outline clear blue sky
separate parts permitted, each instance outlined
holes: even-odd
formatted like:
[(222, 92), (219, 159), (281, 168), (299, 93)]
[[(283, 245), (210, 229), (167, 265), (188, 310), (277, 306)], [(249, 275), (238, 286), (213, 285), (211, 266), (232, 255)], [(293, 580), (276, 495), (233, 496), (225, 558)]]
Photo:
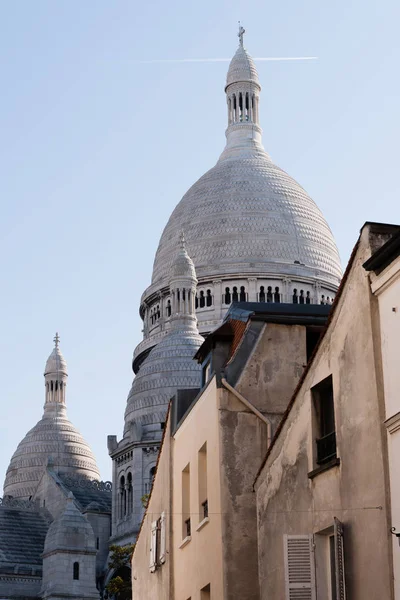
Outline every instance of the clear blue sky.
[(13, 2), (2, 0), (0, 27), (1, 222), (0, 226), (1, 320), (0, 355), (1, 407), (0, 480), (19, 441), (41, 416), (44, 398), (43, 371), (56, 329), (61, 333), (61, 348), (69, 365), (68, 415), (94, 449), (104, 480), (112, 473), (106, 445), (107, 433), (121, 436), (126, 398), (132, 381), (131, 352), (142, 336), (138, 308), (141, 293), (150, 281), (152, 264), (159, 237), (171, 211), (188, 187), (215, 162), (223, 148), (226, 117), (223, 87), (227, 63), (140, 64), (145, 59), (230, 57), (237, 47), (237, 21), (241, 19), (247, 31), (245, 44), (253, 56), (318, 56), (318, 62), (258, 63), (262, 86), (261, 115), (265, 146), (275, 162), (301, 183), (323, 211), (335, 235), (344, 265), (364, 221), (400, 222), (400, 180), (398, 173), (400, 126), (399, 39), (400, 3), (395, 0), (339, 0), (335, 2), (284, 0), (278, 2), (225, 0), (136, 2), (124, 0), (42, 0)]

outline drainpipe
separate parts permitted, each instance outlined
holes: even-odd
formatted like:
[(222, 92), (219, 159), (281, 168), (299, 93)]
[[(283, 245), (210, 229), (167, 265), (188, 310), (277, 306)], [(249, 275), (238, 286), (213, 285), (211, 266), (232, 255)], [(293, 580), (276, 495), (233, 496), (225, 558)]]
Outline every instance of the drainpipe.
[(221, 378), (221, 382), (224, 387), (237, 397), (236, 398), (240, 401), (260, 419), (263, 423), (267, 425), (267, 445), (269, 448), (271, 441), (271, 424), (269, 420), (255, 407), (234, 388), (229, 384), (225, 378)]

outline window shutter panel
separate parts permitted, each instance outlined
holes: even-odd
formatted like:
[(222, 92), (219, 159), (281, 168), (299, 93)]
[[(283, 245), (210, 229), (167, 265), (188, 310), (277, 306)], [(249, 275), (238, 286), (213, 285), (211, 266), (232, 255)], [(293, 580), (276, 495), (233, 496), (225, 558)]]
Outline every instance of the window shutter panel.
[(315, 575), (313, 535), (284, 535), (285, 571), (286, 600), (316, 600)]
[(156, 569), (156, 565), (157, 543), (157, 521), (153, 521), (151, 525), (151, 529), (150, 552), (150, 572), (154, 572)]
[(335, 564), (336, 586), (336, 592), (337, 600), (346, 600), (345, 578), (344, 557), (343, 530), (343, 526), (341, 522), (334, 516), (334, 534), (335, 556)]
[(165, 512), (162, 512), (160, 520), (160, 530), (161, 528), (160, 535), (160, 561), (161, 563), (165, 563), (166, 557), (166, 519)]

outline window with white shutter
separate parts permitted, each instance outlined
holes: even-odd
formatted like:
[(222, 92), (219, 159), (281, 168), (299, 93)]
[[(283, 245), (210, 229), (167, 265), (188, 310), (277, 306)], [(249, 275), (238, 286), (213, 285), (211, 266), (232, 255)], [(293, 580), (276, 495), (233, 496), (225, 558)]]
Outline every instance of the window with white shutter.
[(345, 578), (344, 559), (343, 536), (343, 526), (341, 522), (334, 516), (334, 534), (335, 556), (335, 567), (336, 589), (336, 596), (337, 600), (346, 600)]
[(164, 511), (161, 515), (160, 520), (160, 552), (159, 559), (161, 564), (165, 563), (166, 557), (166, 518), (165, 513)]
[(315, 572), (313, 539), (313, 535), (284, 535), (285, 574), (286, 600), (316, 600)]
[(157, 521), (153, 521), (151, 525), (151, 529), (150, 552), (150, 562), (149, 566), (150, 568), (150, 572), (155, 572), (157, 564)]

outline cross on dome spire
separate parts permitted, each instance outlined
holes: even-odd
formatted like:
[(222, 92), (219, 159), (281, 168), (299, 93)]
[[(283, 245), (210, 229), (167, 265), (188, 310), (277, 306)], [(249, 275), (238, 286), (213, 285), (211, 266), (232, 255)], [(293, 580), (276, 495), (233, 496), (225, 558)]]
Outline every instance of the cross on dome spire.
[(60, 338), (58, 332), (56, 332), (55, 337), (54, 336), (53, 340), (55, 344), (55, 348), (58, 348), (59, 346)]
[(241, 24), (240, 20), (239, 22), (238, 20), (239, 28), (238, 34), (239, 40), (239, 42), (242, 47), (243, 47), (243, 36), (245, 32), (245, 30)]

